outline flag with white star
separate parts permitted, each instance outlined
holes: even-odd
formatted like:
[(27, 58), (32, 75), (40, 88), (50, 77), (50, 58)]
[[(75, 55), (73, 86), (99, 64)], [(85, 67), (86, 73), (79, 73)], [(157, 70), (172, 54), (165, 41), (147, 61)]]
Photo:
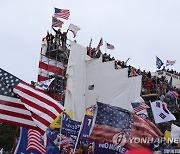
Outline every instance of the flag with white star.
[(17, 94), (14, 93), (13, 90), (14, 87), (22, 81), (18, 78), (0, 68), (0, 122), (16, 125), (29, 128), (36, 128), (36, 126), (31, 117), (31, 112), (27, 110), (23, 104), (20, 100)]
[(97, 103), (97, 114), (95, 118), (95, 122), (90, 135), (90, 139), (100, 142), (100, 143), (111, 142), (114, 135), (121, 132), (128, 133), (129, 129), (130, 130), (133, 123), (132, 114), (130, 111), (121, 108), (98, 102)]
[(36, 129), (42, 134), (44, 134), (47, 128), (53, 121), (64, 109), (64, 107), (59, 103), (53, 99), (51, 97), (40, 91), (35, 89), (30, 85), (21, 80), (9, 73), (0, 68), (0, 122), (17, 125), (20, 126), (29, 128)]

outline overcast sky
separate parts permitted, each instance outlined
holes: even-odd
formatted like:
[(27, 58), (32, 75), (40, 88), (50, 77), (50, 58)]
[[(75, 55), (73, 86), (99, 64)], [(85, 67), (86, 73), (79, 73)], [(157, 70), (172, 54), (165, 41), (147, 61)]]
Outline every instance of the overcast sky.
[[(140, 69), (144, 70), (156, 71), (156, 55), (166, 64), (166, 60), (176, 60), (175, 65), (167, 67), (180, 72), (180, 57), (179, 53), (180, 49), (180, 0), (31, 0), (27, 1), (23, 0), (18, 0), (14, 1), (10, 0), (2, 0), (0, 3), (0, 67), (22, 79), (28, 82), (32, 81), (36, 81), (37, 77), (39, 57), (41, 45), (41, 40), (46, 34), (47, 30), (51, 31), (51, 19), (54, 12), (54, 7), (65, 9), (69, 9), (71, 14), (69, 20), (61, 20), (65, 22), (61, 31), (66, 31), (70, 23), (72, 23), (80, 27), (82, 29), (78, 33), (76, 39), (78, 43), (84, 46), (88, 46), (91, 36), (93, 40), (91, 46), (96, 47), (101, 37), (107, 42), (115, 46), (115, 50), (106, 50), (107, 53), (109, 53), (117, 59), (125, 61), (129, 56), (130, 58), (128, 64)], [(102, 52), (105, 52), (105, 47), (106, 46), (102, 46)], [(68, 34), (69, 38), (73, 39), (72, 34)]]

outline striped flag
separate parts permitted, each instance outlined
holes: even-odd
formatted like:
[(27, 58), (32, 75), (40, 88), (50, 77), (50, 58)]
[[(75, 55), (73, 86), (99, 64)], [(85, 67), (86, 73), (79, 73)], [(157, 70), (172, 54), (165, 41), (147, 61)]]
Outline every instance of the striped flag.
[(106, 104), (98, 102), (97, 103), (97, 113), (94, 125), (93, 124), (92, 129), (89, 136), (90, 140), (96, 141), (100, 143), (112, 142), (114, 136), (119, 133), (122, 132), (128, 132), (130, 129), (132, 125), (132, 114), (127, 110)]
[(52, 27), (58, 27), (62, 28), (62, 25), (65, 23), (55, 17), (52, 17)]
[(13, 91), (13, 89), (21, 80), (16, 77), (12, 75), (0, 68), (0, 122), (7, 123), (7, 124), (16, 125), (29, 128), (37, 129), (37, 127), (32, 118), (32, 115), (30, 111), (26, 109), (26, 108), (23, 103), (22, 103), (18, 97)]
[(60, 145), (62, 149), (63, 147), (67, 149), (73, 149), (75, 145), (75, 142), (71, 137), (63, 135), (62, 133), (61, 136), (61, 140)]
[(134, 138), (140, 138), (138, 139), (142, 138), (149, 137), (153, 139), (153, 140), (163, 135), (161, 131), (154, 125), (156, 124), (154, 124), (148, 120), (144, 119), (139, 116), (135, 114), (133, 116), (133, 122), (134, 122), (130, 132), (130, 136), (127, 136), (127, 143), (128, 144), (124, 145), (130, 149), (137, 148), (141, 148), (148, 145), (148, 143), (144, 144), (146, 143), (138, 143), (134, 140), (131, 144), (131, 142), (129, 142), (131, 137)]
[(28, 142), (26, 150), (28, 151), (29, 150), (35, 150), (42, 154), (46, 154), (45, 146), (42, 144), (44, 144), (43, 141), (41, 134), (41, 133), (35, 130), (31, 129), (29, 129), (28, 132)]
[(106, 43), (107, 50), (108, 49), (109, 49), (113, 50), (114, 48), (114, 46), (108, 43)]
[(136, 113), (148, 108), (151, 108), (144, 102), (133, 102), (132, 104), (131, 102), (133, 109), (134, 113)]
[(54, 17), (58, 18), (62, 18), (68, 20), (70, 15), (70, 11), (66, 9), (63, 9), (55, 8)]
[(100, 48), (103, 44), (103, 39), (101, 38), (97, 47), (96, 50), (100, 50)]
[(14, 152), (14, 154), (40, 154), (38, 153), (45, 154), (46, 152), (44, 142), (42, 137), (40, 133), (35, 130), (31, 129), (29, 129), (29, 132), (27, 128), (24, 128), (20, 127), (20, 135), (16, 148)]
[(63, 74), (65, 67), (64, 69), (63, 63), (53, 59), (49, 58), (46, 56), (41, 54), (40, 57), (39, 66), (38, 77), (38, 81), (43, 81), (48, 79), (46, 78), (50, 78), (48, 77), (56, 74), (60, 76), (64, 76)]
[(52, 78), (44, 81), (36, 82), (35, 84), (35, 88), (43, 91), (47, 91), (50, 87), (52, 83), (55, 79), (56, 78)]
[(1, 69), (0, 70), (0, 121), (5, 123), (12, 124), (24, 127), (30, 128), (37, 129), (43, 134), (52, 121), (64, 110), (64, 107), (49, 96), (35, 89), (26, 83), (9, 73)]
[(42, 92), (35, 89), (26, 83), (21, 81), (16, 85), (14, 89), (14, 92), (19, 95), (21, 102), (23, 102), (24, 105), (31, 113), (32, 118), (36, 124), (39, 129), (40, 133), (44, 134), (47, 128), (53, 121), (64, 109), (64, 107), (59, 103), (55, 100), (53, 99), (49, 96)]
[(171, 61), (173, 60), (167, 60), (166, 62), (166, 66), (172, 65), (171, 66), (175, 64), (176, 60)]

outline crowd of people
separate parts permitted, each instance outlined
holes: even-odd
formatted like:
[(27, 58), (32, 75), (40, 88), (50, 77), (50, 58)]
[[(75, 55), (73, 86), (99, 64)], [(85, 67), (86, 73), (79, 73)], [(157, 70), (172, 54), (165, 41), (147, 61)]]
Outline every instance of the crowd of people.
[(162, 71), (165, 71), (174, 75), (176, 75), (180, 77), (180, 72), (175, 71), (177, 70), (170, 69), (168, 68), (167, 70), (165, 66), (163, 66)]
[[(130, 65), (127, 65), (127, 60), (128, 62), (129, 58), (125, 61), (117, 60), (109, 54), (105, 53), (102, 53), (101, 50), (97, 50), (96, 48), (88, 47), (87, 48), (87, 55), (88, 55), (92, 58), (100, 58), (98, 57), (102, 56), (102, 61), (105, 62), (110, 61), (114, 61), (115, 63), (115, 69), (128, 68), (128, 77), (134, 77), (132, 76), (142, 75), (142, 95), (149, 94), (158, 94), (160, 97), (162, 94), (166, 94), (170, 88), (168, 82), (168, 81), (163, 75), (161, 78), (154, 76), (152, 76), (150, 71), (144, 71), (146, 70), (141, 71), (140, 69), (136, 69), (136, 68)], [(179, 75), (180, 77), (180, 73), (177, 72), (172, 69), (171, 70), (167, 69), (167, 71), (164, 66), (162, 70), (172, 74), (173, 75)], [(180, 97), (180, 89), (175, 87), (172, 88), (174, 89), (170, 89), (178, 93)]]
[(59, 48), (59, 46), (62, 46), (63, 48), (66, 47), (67, 33), (68, 32), (61, 32), (61, 31), (60, 29), (56, 30), (56, 29), (52, 27), (53, 31), (54, 29), (55, 35), (52, 34), (48, 32), (47, 33), (46, 38), (45, 36), (47, 43), (47, 51), (49, 51), (54, 50)]

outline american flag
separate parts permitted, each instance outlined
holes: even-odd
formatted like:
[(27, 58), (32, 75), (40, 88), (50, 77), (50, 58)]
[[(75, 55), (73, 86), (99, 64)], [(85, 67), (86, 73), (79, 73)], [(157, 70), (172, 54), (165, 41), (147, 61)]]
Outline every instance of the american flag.
[(38, 81), (42, 81), (47, 80), (48, 77), (52, 75), (55, 75), (56, 74), (60, 76), (64, 76), (63, 74), (65, 67), (64, 69), (63, 63), (53, 59), (49, 58), (42, 54), (40, 56), (39, 66), (38, 77)]
[(17, 95), (18, 94), (21, 100), (21, 102), (23, 102), (25, 107), (31, 112), (32, 116), (32, 118), (36, 124), (39, 128), (40, 134), (41, 132), (43, 135), (47, 128), (53, 121), (64, 109), (64, 107), (59, 103), (55, 100), (51, 98), (51, 97), (40, 91), (35, 89), (26, 83), (21, 81), (20, 83), (15, 86), (14, 91)]
[(63, 9), (55, 8), (54, 17), (58, 18), (62, 18), (68, 20), (70, 15), (70, 11), (66, 9)]
[(101, 38), (97, 47), (96, 50), (100, 50), (100, 48), (103, 44), (103, 39)]
[(52, 27), (58, 27), (62, 28), (62, 24), (64, 24), (64, 22), (60, 20), (55, 17), (52, 17)]
[(67, 149), (71, 149), (74, 148), (75, 144), (75, 142), (70, 136), (66, 136), (61, 134), (61, 138), (60, 147), (63, 148), (63, 147)]
[(7, 72), (0, 68), (0, 122), (16, 125), (29, 128), (37, 129), (37, 127), (35, 123), (32, 118), (31, 112), (28, 110), (26, 108), (17, 95), (13, 92), (13, 88), (21, 81), (20, 79)]
[(112, 142), (112, 139), (114, 135), (120, 132), (128, 132), (130, 129), (133, 121), (132, 120), (132, 114), (127, 110), (106, 104), (98, 102), (97, 103), (97, 113), (94, 126), (92, 126), (92, 131), (90, 134), (89, 138), (100, 143), (103, 143)]
[(29, 150), (35, 150), (42, 154), (45, 154), (46, 153), (45, 146), (43, 144), (43, 140), (40, 132), (37, 131), (32, 129), (29, 129), (28, 132), (28, 142), (26, 150), (28, 151)]
[(140, 148), (144, 146), (148, 146), (146, 144), (142, 144), (134, 142), (132, 143), (128, 142), (129, 138), (134, 137), (134, 138), (137, 137), (139, 138), (144, 137), (152, 137), (154, 139), (163, 135), (161, 131), (154, 125), (156, 124), (154, 124), (148, 120), (142, 118), (136, 114), (134, 114), (133, 117), (133, 125), (130, 131), (130, 136), (127, 136), (127, 143), (128, 144), (124, 145), (130, 149), (136, 148)]
[(144, 102), (133, 102), (132, 104), (131, 102), (133, 109), (134, 113), (136, 113), (148, 108), (151, 108)]
[(107, 43), (106, 44), (107, 49), (109, 49), (113, 50), (114, 48), (115, 47), (111, 44)]
[(173, 60), (167, 60), (166, 62), (166, 66), (172, 65), (171, 66), (175, 64), (176, 60), (171, 61)]
[(1, 106), (0, 112), (1, 116), (0, 117), (1, 122), (3, 122), (29, 128), (39, 129), (40, 133), (44, 133), (47, 128), (50, 124), (64, 109), (64, 107), (49, 96), (35, 89), (26, 83), (9, 73), (1, 69), (0, 70), (0, 108)]

